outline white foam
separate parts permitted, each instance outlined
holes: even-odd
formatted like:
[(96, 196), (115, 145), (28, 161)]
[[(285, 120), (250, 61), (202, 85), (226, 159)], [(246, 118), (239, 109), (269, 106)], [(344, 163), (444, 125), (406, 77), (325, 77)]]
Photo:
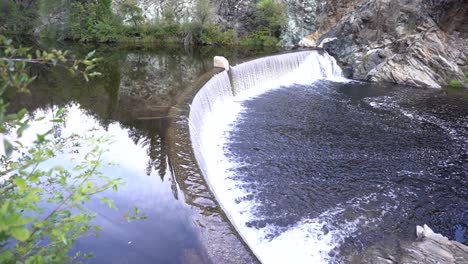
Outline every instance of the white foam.
[(294, 84), (310, 84), (320, 79), (326, 79), (336, 81), (348, 81), (342, 77), (341, 70), (331, 56), (314, 51), (309, 51), (283, 55), (268, 57), (236, 66), (232, 70), (232, 78), (235, 89), (231, 89), (227, 73), (223, 72), (215, 76), (201, 89), (192, 102), (189, 120), (190, 134), (197, 161), (211, 189), (225, 212), (244, 240), (263, 263), (313, 263), (326, 262), (330, 261), (329, 252), (339, 244), (345, 236), (356, 229), (358, 219), (344, 223), (333, 230), (327, 231), (323, 229), (329, 217), (342, 212), (340, 208), (328, 211), (316, 219), (305, 219), (285, 229), (278, 235), (271, 239), (273, 233), (277, 233), (280, 229), (274, 225), (259, 229), (249, 227), (245, 224), (255, 219), (254, 213), (258, 203), (253, 199), (241, 199), (252, 193), (242, 187), (243, 183), (235, 178), (233, 169), (242, 166), (227, 157), (226, 147), (229, 142), (229, 133), (243, 109), (242, 101), (261, 94), (269, 90)]

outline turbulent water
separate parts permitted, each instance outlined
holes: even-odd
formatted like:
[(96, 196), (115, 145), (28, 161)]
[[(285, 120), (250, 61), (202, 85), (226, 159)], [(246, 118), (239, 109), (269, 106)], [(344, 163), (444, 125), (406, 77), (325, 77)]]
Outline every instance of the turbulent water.
[(468, 96), (466, 92), (453, 92), (415, 89), (385, 85), (372, 85), (345, 81), (341, 77), (340, 69), (328, 55), (317, 52), (305, 52), (262, 59), (234, 67), (231, 78), (233, 89), (226, 73), (219, 74), (208, 83), (194, 99), (190, 113), (191, 135), (198, 161), (214, 193), (240, 234), (263, 263), (296, 263), (347, 262), (376, 245), (397, 254), (398, 241), (414, 239), (415, 225), (427, 224), (437, 231), (449, 237), (466, 243), (468, 219), (468, 131)]

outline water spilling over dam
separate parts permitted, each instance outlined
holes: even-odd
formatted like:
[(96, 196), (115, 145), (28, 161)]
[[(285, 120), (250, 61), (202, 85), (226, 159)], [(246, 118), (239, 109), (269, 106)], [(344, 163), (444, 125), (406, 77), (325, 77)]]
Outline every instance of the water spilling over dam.
[[(326, 243), (317, 243), (313, 236), (317, 236), (315, 229), (321, 229), (321, 223), (302, 223), (285, 233), (278, 239), (268, 241), (267, 237), (272, 230), (246, 227), (245, 224), (254, 219), (250, 212), (256, 205), (250, 201), (241, 201), (251, 194), (238, 187), (241, 182), (237, 182), (231, 170), (238, 165), (230, 162), (224, 155), (222, 147), (225, 139), (223, 134), (234, 121), (243, 108), (239, 102), (273, 89), (292, 84), (310, 84), (321, 79), (340, 81), (346, 81), (342, 77), (341, 70), (332, 57), (325, 53), (321, 54), (317, 51), (307, 51), (262, 58), (233, 67), (231, 81), (226, 70), (213, 77), (198, 93), (192, 101), (189, 122), (191, 138), (197, 161), (211, 188), (223, 208), (244, 239), (261, 261), (268, 262), (279, 258), (275, 251), (281, 254), (277, 249), (290, 247), (295, 252), (288, 256), (288, 260), (313, 261), (320, 259), (320, 254), (310, 255), (307, 248), (319, 246), (316, 252), (329, 249), (334, 246), (331, 240)], [(305, 231), (312, 228), (312, 232)], [(299, 243), (292, 247), (293, 243)]]
[[(192, 101), (189, 120), (190, 134), (196, 159), (211, 189), (233, 225), (262, 263), (288, 262), (295, 263), (350, 262), (359, 258), (379, 243), (396, 255), (395, 241), (413, 240), (415, 225), (427, 223), (451, 238), (454, 231), (465, 236), (468, 209), (465, 203), (468, 191), (464, 187), (467, 183), (467, 119), (466, 98), (431, 90), (420, 90), (389, 85), (374, 85), (350, 82), (341, 77), (341, 71), (331, 56), (317, 51), (308, 51), (263, 58), (233, 67), (230, 72), (219, 73), (206, 83)], [(457, 114), (447, 115), (448, 108), (444, 104), (451, 105)]]

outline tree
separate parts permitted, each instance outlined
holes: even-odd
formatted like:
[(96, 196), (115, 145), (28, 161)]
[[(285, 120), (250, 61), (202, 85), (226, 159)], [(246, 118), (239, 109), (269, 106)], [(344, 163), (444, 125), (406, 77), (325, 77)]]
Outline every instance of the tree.
[(209, 23), (210, 23), (213, 15), (213, 12), (211, 4), (209, 0), (198, 0), (196, 1), (195, 12), (195, 22), (200, 23), (201, 26), (204, 27)]
[(35, 23), (38, 17), (37, 10), (37, 0), (0, 0), (0, 32), (12, 33), (19, 34), (31, 34)]
[(142, 23), (144, 22), (143, 12), (141, 8), (139, 7), (138, 6), (136, 1), (131, 0), (127, 0), (120, 3), (119, 8), (120, 11), (124, 18), (124, 21), (128, 23), (133, 23), (134, 26), (137, 27)]
[[(35, 63), (66, 67), (73, 74), (79, 74), (87, 80), (100, 74), (93, 71), (99, 59), (94, 58), (94, 52), (89, 53), (85, 59), (79, 60), (70, 57), (67, 52), (58, 51), (46, 52), (37, 51), (33, 56), (28, 48), (15, 48), (11, 41), (0, 35), (0, 138), (5, 150), (0, 152), (0, 263), (64, 263), (76, 260), (87, 256), (80, 253), (69, 257), (68, 252), (72, 247), (77, 238), (99, 231), (99, 227), (90, 222), (95, 216), (83, 206), (94, 195), (110, 188), (117, 189), (122, 183), (122, 179), (115, 179), (103, 174), (100, 170), (105, 165), (102, 158), (112, 140), (107, 137), (96, 138), (92, 136), (75, 134), (65, 137), (54, 137), (54, 124), (61, 123), (66, 116), (66, 109), (58, 109), (50, 121), (50, 130), (37, 132), (35, 142), (27, 142), (21, 137), (31, 122), (45, 120), (45, 117), (29, 118), (25, 109), (13, 114), (7, 114), (8, 103), (4, 100), (6, 91), (29, 93), (28, 86), (36, 79), (28, 75), (29, 65)], [(61, 166), (48, 166), (44, 163), (67, 153), (77, 153), (77, 151), (86, 153), (82, 156), (73, 155), (78, 159), (71, 170)], [(127, 220), (141, 218), (137, 209), (132, 214), (128, 213)], [(115, 209), (112, 200), (105, 197), (100, 201)]]
[(256, 8), (255, 19), (258, 32), (259, 31), (267, 31), (271, 37), (279, 37), (281, 33), (282, 28), (287, 24), (287, 20), (286, 7), (280, 0), (261, 0), (256, 4)]
[(122, 20), (112, 13), (111, 4), (111, 0), (98, 0), (96, 1), (85, 0), (81, 1), (73, 1), (65, 6), (68, 12), (68, 19), (67, 23), (69, 30), (69, 34), (68, 38), (85, 42), (95, 41), (98, 42), (114, 42), (117, 40)]

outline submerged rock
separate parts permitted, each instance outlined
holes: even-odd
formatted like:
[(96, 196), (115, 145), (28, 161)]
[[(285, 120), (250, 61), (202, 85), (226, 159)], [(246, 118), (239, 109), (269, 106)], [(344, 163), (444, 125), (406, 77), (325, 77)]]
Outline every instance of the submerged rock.
[(327, 33), (322, 36), (320, 40), (338, 38), (325, 44), (324, 48), (331, 54), (346, 68), (352, 72), (352, 78), (371, 81), (384, 81), (406, 85), (437, 88), (447, 84), (452, 80), (462, 81), (464, 77), (464, 71), (468, 71), (468, 42), (466, 38), (468, 34), (466, 24), (468, 20), (468, 1), (451, 0), (447, 1), (438, 1), (370, 0), (362, 4), (346, 15)]

